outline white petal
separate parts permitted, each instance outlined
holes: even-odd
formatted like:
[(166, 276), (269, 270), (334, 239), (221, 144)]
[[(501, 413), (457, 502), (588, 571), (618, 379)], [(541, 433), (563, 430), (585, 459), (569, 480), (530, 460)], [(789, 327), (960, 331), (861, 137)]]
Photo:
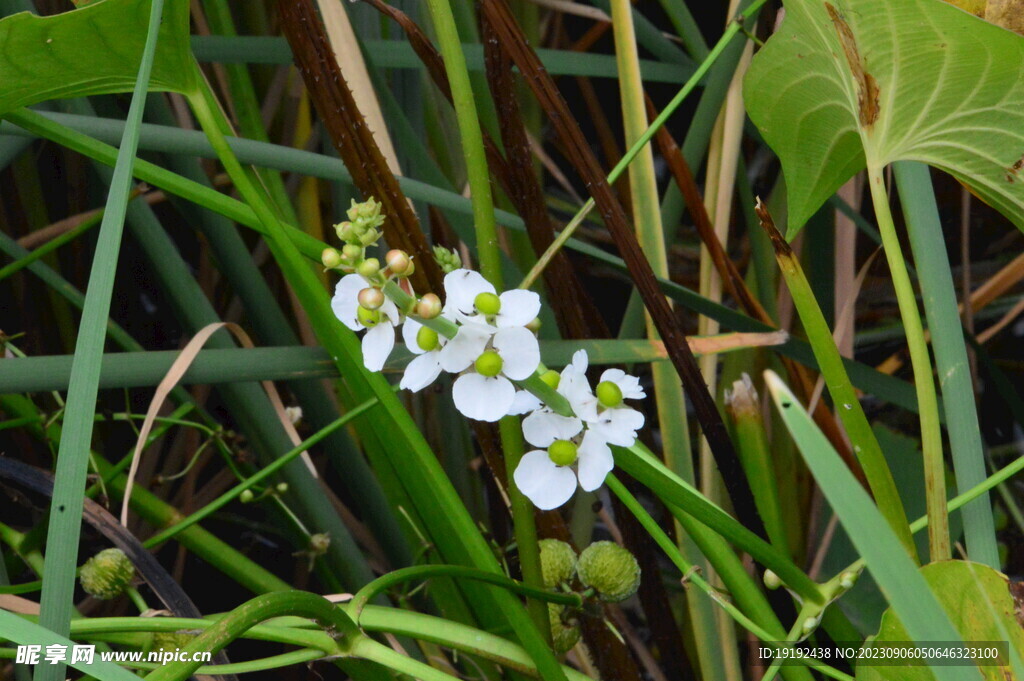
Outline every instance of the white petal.
[(358, 331), (364, 328), (357, 318), (358, 300), (358, 292), (367, 286), (366, 282), (359, 274), (350, 274), (345, 276), (337, 283), (331, 303), (332, 309), (337, 318), (351, 330)]
[(642, 399), (647, 396), (640, 385), (639, 378), (634, 376), (628, 375), (623, 371), (619, 369), (608, 369), (600, 376), (600, 382), (610, 381), (619, 387), (625, 399)]
[(572, 360), (570, 365), (572, 369), (578, 373), (583, 374), (588, 370), (588, 355), (586, 351), (582, 349), (577, 351), (573, 355)]
[(513, 475), (516, 486), (540, 509), (549, 510), (559, 507), (571, 498), (576, 488), (576, 476), (570, 468), (557, 466), (551, 461), (546, 452), (537, 450), (526, 453), (522, 458)]
[(557, 440), (569, 440), (582, 430), (582, 422), (577, 418), (562, 416), (547, 410), (538, 410), (526, 417), (522, 423), (524, 437), (533, 446), (546, 448)]
[(371, 371), (381, 371), (395, 344), (395, 328), (388, 322), (383, 322), (367, 330), (362, 341), (362, 346), (364, 366)]
[(381, 315), (391, 321), (394, 326), (399, 326), (403, 320), (403, 316), (398, 309), (397, 305), (389, 298), (386, 298), (380, 309)]
[(452, 396), (456, 407), (464, 415), (472, 419), (493, 422), (507, 415), (515, 396), (515, 389), (511, 382), (502, 376), (486, 377), (476, 373), (469, 373), (458, 377), (453, 386)]
[(510, 408), (509, 415), (519, 415), (532, 412), (542, 408), (543, 404), (538, 398), (531, 393), (525, 390), (517, 390), (515, 398), (512, 407)]
[(540, 363), (539, 343), (533, 333), (523, 327), (507, 327), (499, 330), (494, 336), (493, 344), (495, 349), (503, 361), (502, 374), (514, 380), (523, 380), (532, 375), (537, 369)]
[(459, 269), (451, 272), (444, 277), (444, 287), (446, 295), (446, 307), (450, 307), (455, 311), (465, 315), (471, 315), (475, 313), (474, 304), (475, 298), (479, 293), (486, 292), (495, 293), (495, 289), (480, 273), (466, 269)]
[(414, 354), (419, 355), (425, 352), (420, 346), (417, 340), (418, 332), (424, 325), (411, 318), (407, 318), (402, 328), (401, 333), (405, 344), (408, 350)]
[(534, 320), (540, 312), (541, 303), (539, 295), (532, 291), (516, 289), (502, 293), (499, 297), (501, 305), (499, 313), (495, 321), (499, 327), (524, 326)]
[(587, 432), (578, 450), (578, 473), (580, 485), (585, 491), (594, 491), (602, 485), (607, 475), (614, 467), (614, 460), (610, 448), (597, 436), (591, 431)]
[(636, 433), (644, 424), (645, 420), (643, 414), (632, 408), (619, 408), (607, 409), (600, 414), (596, 423), (590, 424), (590, 428), (601, 435), (609, 444), (627, 447), (633, 444), (636, 438)]
[(431, 384), (439, 375), (441, 371), (437, 352), (429, 352), (415, 357), (407, 366), (400, 383), (400, 388), (416, 392)]
[(454, 373), (467, 369), (477, 359), (484, 350), (490, 338), (490, 334), (485, 328), (475, 325), (462, 325), (454, 338), (447, 342), (440, 352), (440, 360), (442, 368), (446, 371)]

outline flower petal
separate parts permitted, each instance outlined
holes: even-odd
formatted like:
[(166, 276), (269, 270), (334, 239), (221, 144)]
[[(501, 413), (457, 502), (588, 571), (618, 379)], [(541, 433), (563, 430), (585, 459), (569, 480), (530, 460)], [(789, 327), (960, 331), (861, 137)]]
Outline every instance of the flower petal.
[(571, 468), (557, 466), (550, 459), (546, 451), (535, 450), (524, 454), (513, 475), (516, 486), (540, 509), (549, 510), (559, 507), (571, 498), (576, 488), (576, 477)]
[(415, 357), (407, 366), (400, 383), (400, 388), (416, 392), (431, 384), (440, 375), (441, 371), (437, 352), (428, 352)]
[(536, 396), (525, 390), (517, 390), (515, 398), (512, 407), (510, 408), (509, 415), (519, 415), (533, 412), (542, 408), (543, 404)]
[(610, 448), (592, 431), (587, 432), (578, 450), (578, 473), (580, 485), (585, 491), (593, 491), (600, 487), (608, 474), (614, 467), (614, 460)]
[(522, 380), (527, 378), (535, 372), (540, 363), (539, 343), (531, 331), (523, 327), (510, 327), (497, 330), (494, 336), (493, 343), (495, 349), (503, 360), (502, 373), (513, 380)]
[(444, 277), (444, 286), (446, 297), (446, 306), (463, 315), (471, 315), (475, 314), (474, 302), (477, 295), (483, 292), (495, 293), (495, 289), (480, 273), (466, 269), (458, 269), (451, 272)]
[(501, 305), (496, 321), (498, 327), (524, 326), (534, 320), (540, 312), (541, 304), (539, 295), (535, 292), (521, 289), (515, 289), (502, 293), (499, 297)]
[(358, 292), (367, 286), (366, 282), (359, 274), (349, 274), (341, 278), (336, 286), (334, 295), (331, 302), (332, 309), (337, 318), (351, 330), (358, 331), (364, 328), (357, 318), (358, 300)]
[(636, 438), (636, 432), (644, 425), (645, 419), (642, 413), (634, 409), (626, 407), (618, 407), (601, 412), (596, 423), (591, 423), (590, 428), (601, 436), (610, 444), (627, 447), (633, 444)]
[(471, 419), (494, 422), (507, 415), (515, 397), (515, 389), (512, 383), (502, 376), (486, 377), (476, 373), (468, 373), (458, 377), (453, 386), (452, 396), (456, 407), (464, 415)]
[(531, 445), (545, 448), (551, 445), (555, 440), (569, 440), (582, 430), (582, 423), (578, 418), (561, 416), (548, 410), (538, 410), (526, 417), (522, 423), (524, 437)]
[(376, 326), (368, 329), (362, 340), (363, 363), (366, 368), (371, 371), (381, 371), (395, 344), (395, 330), (393, 325), (388, 322), (382, 322)]
[(485, 327), (469, 324), (460, 326), (456, 336), (447, 342), (440, 352), (440, 361), (442, 368), (446, 371), (454, 373), (467, 369), (477, 359), (484, 350), (490, 338), (490, 334)]
[(385, 300), (380, 309), (382, 315), (392, 322), (392, 323), (396, 327), (403, 323), (403, 318), (396, 304), (389, 298), (385, 297)]
[(600, 382), (610, 381), (619, 387), (625, 399), (642, 399), (647, 396), (640, 385), (639, 378), (634, 376), (628, 375), (623, 371), (619, 369), (608, 369), (601, 374)]

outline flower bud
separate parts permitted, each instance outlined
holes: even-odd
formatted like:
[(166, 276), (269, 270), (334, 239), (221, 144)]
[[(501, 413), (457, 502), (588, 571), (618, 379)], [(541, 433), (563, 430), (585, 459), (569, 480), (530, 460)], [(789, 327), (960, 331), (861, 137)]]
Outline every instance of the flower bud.
[(552, 639), (553, 648), (556, 654), (563, 655), (573, 648), (579, 642), (581, 634), (577, 624), (567, 624), (563, 619), (566, 613), (566, 606), (558, 604), (548, 603), (548, 610)]
[(818, 626), (821, 619), (820, 613), (818, 616), (810, 616), (805, 619), (802, 624), (802, 631), (804, 635), (810, 635)]
[(603, 381), (597, 385), (595, 393), (600, 404), (607, 408), (612, 408), (621, 405), (623, 400), (623, 394), (621, 388), (615, 383), (611, 381)]
[(368, 228), (358, 234), (358, 242), (365, 247), (366, 246), (370, 246), (376, 244), (382, 236), (381, 232), (372, 228)]
[(763, 576), (763, 581), (766, 587), (771, 590), (776, 590), (782, 585), (782, 581), (775, 572), (769, 569), (765, 569)]
[(443, 307), (440, 299), (436, 294), (428, 293), (421, 297), (416, 306), (416, 314), (423, 319), (433, 319), (437, 317), (441, 314)]
[(251, 489), (245, 489), (240, 493), (239, 498), (240, 503), (251, 503), (254, 499), (255, 496)]
[(370, 279), (376, 276), (380, 270), (380, 264), (378, 258), (367, 258), (357, 266), (357, 273), (367, 279)]
[(412, 259), (406, 252), (399, 249), (393, 249), (386, 254), (385, 259), (387, 266), (393, 274), (401, 277), (411, 273), (412, 263)]
[(326, 533), (317, 533), (310, 536), (308, 548), (311, 553), (315, 555), (323, 555), (328, 549), (330, 545), (330, 535)]
[(543, 539), (539, 541), (540, 559), (543, 580), (545, 588), (553, 588), (572, 579), (576, 569), (577, 556), (574, 550), (568, 543), (555, 539)]
[(443, 273), (447, 274), (462, 267), (462, 261), (457, 251), (447, 249), (436, 244), (432, 249), (435, 260)]
[(373, 287), (368, 287), (363, 289), (359, 292), (357, 297), (359, 305), (364, 308), (370, 310), (377, 310), (385, 303), (385, 297), (383, 293), (379, 288)]
[(346, 244), (342, 249), (342, 259), (351, 264), (359, 263), (362, 259), (364, 254), (364, 247), (354, 244)]
[(347, 212), (347, 215), (350, 221), (360, 226), (373, 227), (379, 227), (384, 221), (384, 216), (381, 214), (382, 204), (378, 202), (372, 197), (363, 202), (358, 203), (353, 199)]
[(840, 577), (840, 585), (845, 590), (851, 589), (856, 583), (859, 577), (859, 572), (850, 570), (843, 572)]
[(477, 295), (474, 300), (474, 306), (477, 311), (483, 315), (492, 316), (499, 313), (501, 306), (501, 302), (499, 298), (496, 294), (488, 292), (482, 292)]
[(542, 325), (540, 318), (535, 318), (526, 324), (526, 328), (535, 334), (538, 333)]
[(284, 494), (288, 492), (289, 488), (289, 484), (286, 482), (279, 482), (275, 487), (276, 493), (280, 494)]
[(542, 374), (540, 379), (552, 389), (557, 389), (560, 383), (561, 376), (557, 371), (549, 369)]
[(625, 600), (636, 593), (640, 583), (640, 568), (634, 556), (626, 549), (610, 541), (599, 541), (590, 545), (580, 554), (577, 565), (577, 573), (581, 582), (586, 586), (594, 588), (603, 600), (614, 602)]
[(107, 600), (117, 597), (129, 586), (135, 575), (135, 568), (129, 558), (119, 548), (109, 548), (101, 551), (86, 561), (79, 571), (79, 578), (83, 590), (90, 595), (100, 599)]
[(301, 406), (290, 406), (285, 408), (285, 413), (289, 420), (293, 425), (297, 424), (303, 418), (303, 412)]
[(381, 319), (381, 314), (379, 310), (369, 310), (365, 307), (359, 306), (357, 309), (357, 319), (365, 328), (371, 328), (377, 325)]
[(356, 240), (356, 237), (353, 230), (353, 225), (348, 221), (344, 221), (335, 225), (336, 234), (341, 241), (348, 244)]
[(321, 261), (325, 269), (333, 269), (339, 266), (343, 260), (341, 254), (337, 249), (330, 247), (323, 249), (321, 256)]

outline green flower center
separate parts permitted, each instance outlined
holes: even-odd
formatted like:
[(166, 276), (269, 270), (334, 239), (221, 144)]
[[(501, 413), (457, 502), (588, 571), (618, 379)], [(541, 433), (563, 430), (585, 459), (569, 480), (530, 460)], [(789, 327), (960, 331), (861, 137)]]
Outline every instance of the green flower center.
[(479, 313), (489, 316), (496, 315), (500, 311), (501, 303), (499, 298), (496, 294), (488, 292), (482, 292), (475, 297), (474, 301), (474, 305)]
[(548, 454), (551, 461), (557, 465), (562, 466), (569, 466), (577, 460), (578, 449), (577, 445), (570, 441), (564, 440), (557, 440), (548, 447)]
[(380, 323), (382, 316), (380, 310), (370, 310), (364, 307), (360, 306), (357, 309), (357, 318), (360, 323), (367, 328), (371, 328)]
[(596, 395), (600, 404), (607, 408), (617, 407), (623, 402), (623, 395), (622, 391), (618, 385), (610, 381), (604, 381), (598, 384), (596, 391)]
[(541, 375), (541, 380), (551, 388), (553, 389), (557, 389), (560, 382), (560, 374), (554, 370), (548, 370)]
[(439, 344), (439, 337), (437, 332), (429, 327), (423, 326), (417, 331), (416, 342), (423, 351), (428, 352), (436, 349)]
[(483, 353), (478, 357), (475, 363), (476, 372), (486, 377), (493, 377), (498, 375), (501, 371), (503, 365), (503, 361), (496, 351), (490, 350)]

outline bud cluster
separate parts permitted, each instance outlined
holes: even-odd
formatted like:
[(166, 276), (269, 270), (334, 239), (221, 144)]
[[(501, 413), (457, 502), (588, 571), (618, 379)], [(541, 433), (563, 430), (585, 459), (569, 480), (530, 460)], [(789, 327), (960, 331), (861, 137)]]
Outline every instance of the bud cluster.
[(115, 598), (121, 594), (130, 586), (135, 574), (134, 565), (124, 552), (117, 548), (108, 548), (89, 558), (79, 571), (80, 584), (85, 592), (98, 599), (107, 600)]

